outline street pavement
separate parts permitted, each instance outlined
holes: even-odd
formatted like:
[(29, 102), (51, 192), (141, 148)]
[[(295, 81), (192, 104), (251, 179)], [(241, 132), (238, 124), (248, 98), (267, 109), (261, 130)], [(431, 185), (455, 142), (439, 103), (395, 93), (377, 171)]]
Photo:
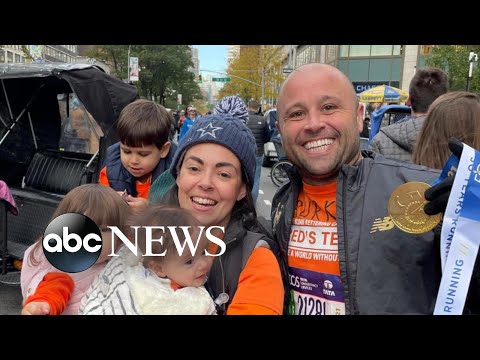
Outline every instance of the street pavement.
[(19, 272), (11, 272), (4, 275), (0, 275), (0, 315), (19, 315), (21, 310), (22, 299), (21, 290), (19, 283)]

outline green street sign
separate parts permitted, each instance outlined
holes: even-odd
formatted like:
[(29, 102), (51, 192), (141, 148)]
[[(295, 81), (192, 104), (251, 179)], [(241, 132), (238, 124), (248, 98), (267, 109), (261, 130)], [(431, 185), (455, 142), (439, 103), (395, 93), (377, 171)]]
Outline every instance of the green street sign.
[(212, 81), (217, 82), (230, 82), (231, 80), (231, 78), (212, 78)]

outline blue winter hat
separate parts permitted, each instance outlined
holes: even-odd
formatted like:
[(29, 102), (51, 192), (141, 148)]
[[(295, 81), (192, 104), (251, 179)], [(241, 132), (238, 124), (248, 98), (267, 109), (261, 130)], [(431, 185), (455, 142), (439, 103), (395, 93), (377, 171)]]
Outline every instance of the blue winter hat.
[(236, 96), (225, 96), (218, 102), (213, 111), (213, 114), (229, 114), (240, 119), (245, 125), (248, 121), (248, 111), (244, 102), (240, 97)]
[(179, 144), (170, 167), (170, 173), (176, 178), (186, 150), (192, 146), (201, 143), (215, 143), (224, 146), (234, 153), (240, 161), (242, 167), (246, 177), (246, 182), (248, 187), (252, 188), (253, 184), (256, 165), (256, 143), (253, 135), (250, 129), (239, 119), (229, 114), (213, 114), (201, 118), (195, 121)]

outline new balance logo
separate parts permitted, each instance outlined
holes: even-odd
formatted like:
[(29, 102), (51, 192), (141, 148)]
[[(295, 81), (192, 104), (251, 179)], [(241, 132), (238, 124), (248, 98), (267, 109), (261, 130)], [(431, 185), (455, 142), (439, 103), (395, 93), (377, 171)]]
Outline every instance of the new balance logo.
[(394, 226), (394, 224), (392, 220), (388, 215), (387, 217), (374, 219), (375, 220), (372, 226), (370, 233), (373, 233), (379, 231), (384, 231), (392, 229)]

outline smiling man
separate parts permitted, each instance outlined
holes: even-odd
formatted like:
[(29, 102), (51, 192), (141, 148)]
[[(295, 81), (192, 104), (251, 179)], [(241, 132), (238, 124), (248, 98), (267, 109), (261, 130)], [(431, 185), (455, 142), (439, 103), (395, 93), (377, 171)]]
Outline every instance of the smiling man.
[(277, 191), (272, 204), (272, 218), (275, 241), (279, 244), (283, 261), (288, 269), (287, 279), (289, 296), (285, 312), (292, 314), (334, 315), (353, 314), (403, 314), (407, 313), (432, 314), (441, 276), (439, 249), (432, 230), (422, 234), (409, 234), (394, 226), (387, 210), (390, 195), (398, 186), (411, 181), (432, 182), (439, 174), (422, 167), (388, 160), (381, 155), (360, 151), (359, 134), (362, 130), (362, 105), (358, 103), (352, 84), (340, 70), (325, 64), (307, 64), (294, 70), (282, 85), (277, 106), (278, 127), (287, 156), (294, 165), (289, 171), (290, 182)]

